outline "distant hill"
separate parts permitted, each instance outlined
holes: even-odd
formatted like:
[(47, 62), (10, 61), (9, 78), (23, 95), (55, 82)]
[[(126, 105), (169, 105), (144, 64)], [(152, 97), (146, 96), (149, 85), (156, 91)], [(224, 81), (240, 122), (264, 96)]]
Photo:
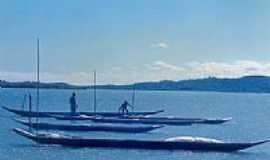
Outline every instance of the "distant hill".
[[(217, 78), (213, 77), (201, 79), (186, 80), (174, 81), (167, 80), (156, 82), (144, 82), (128, 85), (98, 85), (96, 89), (105, 89), (126, 90), (133, 89), (134, 87), (138, 90), (165, 90), (188, 91), (206, 91), (229, 92), (245, 92), (266, 93), (270, 93), (270, 77), (262, 76), (246, 76), (239, 78), (232, 79), (234, 78)], [(40, 83), (40, 88), (53, 89), (85, 89), (90, 88), (87, 86), (72, 85), (65, 83)], [(0, 86), (4, 88), (35, 88), (37, 83), (33, 82), (9, 82), (0, 80)], [(93, 86), (90, 87), (93, 88)]]
[[(174, 81), (167, 80), (156, 82), (146, 82), (138, 83), (134, 84), (136, 89), (137, 90), (170, 90), (193, 91), (207, 91), (230, 92), (247, 92), (266, 93), (270, 93), (270, 77), (262, 76), (245, 76), (245, 77), (233, 79), (225, 78), (217, 78), (213, 77), (201, 79), (188, 80)], [(132, 85), (104, 85), (102, 86), (98, 86), (98, 88), (103, 89), (132, 89), (134, 86)]]
[[(85, 89), (90, 87), (85, 86), (73, 85), (66, 83), (62, 83), (58, 82), (56, 83), (40, 83), (40, 88), (51, 89)], [(11, 82), (0, 80), (0, 87), (5, 88), (36, 88), (37, 83), (35, 82), (29, 82), (31, 81), (23, 82)]]

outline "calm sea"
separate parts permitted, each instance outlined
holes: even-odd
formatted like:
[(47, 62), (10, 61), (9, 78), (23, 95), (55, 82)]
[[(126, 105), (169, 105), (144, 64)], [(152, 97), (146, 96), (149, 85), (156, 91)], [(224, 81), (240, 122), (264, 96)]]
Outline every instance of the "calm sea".
[[(135, 111), (148, 111), (162, 109), (167, 110), (160, 115), (164, 116), (169, 115), (184, 117), (233, 117), (232, 121), (222, 125), (204, 125), (182, 126), (169, 126), (149, 133), (141, 134), (123, 134), (117, 133), (95, 132), (82, 133), (78, 132), (68, 132), (65, 134), (76, 135), (81, 135), (95, 138), (117, 138), (152, 139), (163, 139), (171, 137), (186, 135), (207, 137), (220, 139), (226, 141), (234, 141), (241, 142), (266, 139), (270, 139), (270, 94), (256, 94), (201, 92), (154, 91), (137, 91), (135, 104), (136, 106)], [(124, 160), (131, 159), (138, 160), (139, 158), (155, 160), (162, 160), (167, 159), (174, 160), (184, 159), (195, 160), (200, 159), (213, 160), (220, 159), (241, 160), (270, 159), (270, 144), (266, 144), (240, 152), (230, 153), (204, 152), (178, 151), (159, 151), (128, 149), (118, 149), (86, 148), (79, 149), (57, 146), (50, 146), (38, 145), (13, 133), (10, 129), (21, 126), (12, 120), (15, 116), (12, 114), (0, 109), (0, 160), (41, 160), (88, 160), (92, 159), (99, 160)], [(69, 107), (68, 100), (73, 90), (41, 90), (40, 107), (40, 111), (68, 111)], [(98, 111), (116, 111), (118, 107), (125, 99), (130, 100), (132, 96), (131, 91), (98, 90), (97, 95)], [(27, 93), (31, 93), (35, 96), (35, 90), (25, 89), (0, 89), (0, 105), (10, 106), (16, 108), (22, 108), (23, 95)], [(93, 99), (92, 93), (87, 90), (75, 90), (80, 111), (86, 111), (93, 110)], [(68, 123), (76, 123), (74, 122), (65, 122)]]

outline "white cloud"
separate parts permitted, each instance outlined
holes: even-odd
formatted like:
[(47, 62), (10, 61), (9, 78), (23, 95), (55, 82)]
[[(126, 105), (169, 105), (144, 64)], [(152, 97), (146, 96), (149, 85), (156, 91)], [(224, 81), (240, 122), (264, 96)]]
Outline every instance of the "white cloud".
[(163, 70), (166, 69), (164, 70), (175, 71), (183, 71), (183, 68), (175, 65), (172, 65), (162, 61), (155, 61), (153, 65), (151, 66), (154, 68), (159, 70)]
[(196, 62), (192, 64), (190, 64), (188, 70), (194, 74), (199, 73), (205, 76), (209, 76), (226, 77), (238, 77), (246, 75), (253, 75), (257, 74), (262, 75), (270, 75), (270, 62), (264, 62), (266, 63), (261, 62), (242, 60), (243, 61), (225, 62), (210, 62), (202, 63)]
[(154, 43), (150, 45), (150, 48), (164, 48), (162, 49), (168, 48), (168, 44), (167, 44), (163, 42), (157, 42), (159, 43)]

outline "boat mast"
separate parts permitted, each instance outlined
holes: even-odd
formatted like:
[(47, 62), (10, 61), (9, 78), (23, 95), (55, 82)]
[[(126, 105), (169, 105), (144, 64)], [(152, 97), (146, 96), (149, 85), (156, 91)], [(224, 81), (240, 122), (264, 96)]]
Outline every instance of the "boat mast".
[[(30, 92), (29, 95), (29, 111), (31, 115), (32, 109), (32, 98)], [(33, 117), (29, 116), (28, 119), (30, 125), (29, 126), (29, 131), (32, 131), (32, 118)]]
[[(40, 60), (39, 45), (39, 38), (37, 38), (37, 76), (36, 91), (36, 95), (37, 93), (36, 98), (37, 98), (36, 101), (36, 106), (37, 114), (38, 114), (36, 119), (36, 123), (38, 124), (39, 110), (39, 102), (40, 96), (39, 98), (40, 90), (39, 92), (40, 84), (40, 74), (39, 76), (40, 64), (39, 66)], [(38, 131), (38, 126), (36, 130)]]
[(96, 69), (94, 72), (94, 112), (96, 115)]

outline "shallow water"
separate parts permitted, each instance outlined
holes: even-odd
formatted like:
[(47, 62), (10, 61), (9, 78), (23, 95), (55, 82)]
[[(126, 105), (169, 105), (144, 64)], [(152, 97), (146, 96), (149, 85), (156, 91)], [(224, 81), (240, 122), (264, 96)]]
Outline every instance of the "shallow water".
[[(103, 132), (68, 132), (67, 134), (101, 138), (123, 138), (146, 139), (163, 139), (182, 135), (201, 136), (219, 139), (226, 141), (249, 141), (266, 139), (270, 139), (270, 94), (255, 94), (200, 92), (155, 91), (137, 91), (136, 96), (135, 111), (146, 111), (163, 109), (167, 110), (161, 116), (171, 115), (185, 117), (233, 117), (232, 121), (228, 123), (220, 125), (203, 125), (181, 126), (169, 126), (149, 133), (139, 134), (109, 133)], [(137, 159), (139, 158), (160, 160), (169, 159), (188, 159), (190, 160), (205, 159), (209, 160), (216, 159), (248, 160), (263, 159), (270, 159), (270, 144), (266, 144), (242, 151), (233, 153), (203, 152), (179, 151), (151, 151), (153, 150), (119, 149), (86, 148), (76, 149), (67, 147), (38, 145), (11, 132), (12, 127), (21, 127), (13, 121), (14, 115), (1, 109), (0, 118), (0, 160), (13, 159), (19, 160), (24, 159), (32, 160), (47, 159), (49, 160), (54, 159), (60, 160), (64, 159), (75, 160), (93, 159), (98, 160), (109, 159), (113, 160), (132, 159)], [(54, 90), (41, 90), (40, 111), (68, 111), (69, 107), (68, 100), (73, 90)], [(130, 100), (132, 96), (131, 91), (98, 90), (98, 102), (97, 111), (115, 111), (124, 99)], [(35, 101), (35, 90), (27, 89), (0, 89), (0, 105), (11, 106), (17, 108), (22, 108), (23, 95), (27, 93), (32, 93)], [(86, 111), (93, 110), (93, 104), (92, 93), (87, 90), (75, 90), (77, 94), (77, 99), (80, 111)], [(51, 120), (40, 120), (43, 121), (53, 121)], [(75, 123), (83, 123), (81, 122), (72, 122)]]

